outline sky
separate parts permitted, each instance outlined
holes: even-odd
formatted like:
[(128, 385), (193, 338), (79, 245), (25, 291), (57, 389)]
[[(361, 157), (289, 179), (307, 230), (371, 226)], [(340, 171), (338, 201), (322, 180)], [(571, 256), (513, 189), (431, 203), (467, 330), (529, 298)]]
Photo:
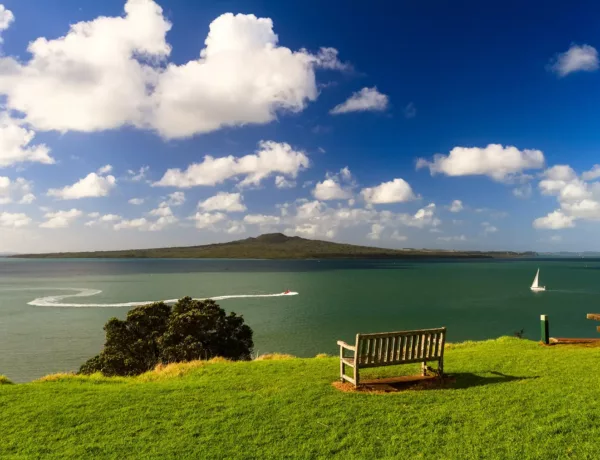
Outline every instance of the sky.
[(5, 0), (0, 7), (0, 252), (44, 252), (181, 246), (229, 241), (272, 232), (318, 239), (394, 248), (563, 251), (600, 250), (600, 138), (598, 100), (600, 96), (600, 5), (589, 2), (458, 2), (328, 2), (136, 0)]

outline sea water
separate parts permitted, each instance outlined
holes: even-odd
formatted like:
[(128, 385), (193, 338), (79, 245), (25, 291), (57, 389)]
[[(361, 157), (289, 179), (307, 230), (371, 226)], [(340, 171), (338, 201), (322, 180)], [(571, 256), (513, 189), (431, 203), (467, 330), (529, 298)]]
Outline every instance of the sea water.
[[(357, 332), (375, 332), (447, 326), (449, 341), (480, 340), (523, 331), (526, 338), (539, 339), (539, 315), (549, 314), (551, 336), (560, 337), (600, 337), (596, 330), (597, 323), (585, 319), (586, 313), (600, 313), (600, 259), (571, 259), (428, 261), (375, 260), (321, 261), (113, 259), (109, 260), (34, 260), (0, 259), (0, 373), (16, 381), (27, 381), (49, 373), (76, 370), (86, 360), (100, 351), (104, 337), (103, 326), (110, 317), (124, 318), (131, 307), (158, 300), (172, 301), (184, 296), (216, 299), (224, 309), (241, 314), (254, 331), (255, 353), (279, 352), (311, 357), (319, 353), (336, 353), (336, 339), (352, 342)], [(540, 284), (547, 286), (547, 292), (533, 293), (528, 289), (539, 266)], [(298, 295), (281, 295), (287, 289)]]

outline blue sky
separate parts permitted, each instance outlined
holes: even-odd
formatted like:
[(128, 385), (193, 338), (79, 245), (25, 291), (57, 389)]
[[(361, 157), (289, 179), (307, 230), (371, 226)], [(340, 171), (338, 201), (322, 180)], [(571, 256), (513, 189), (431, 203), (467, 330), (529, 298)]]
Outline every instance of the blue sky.
[(274, 231), (314, 238), (390, 247), (539, 250), (600, 250), (596, 236), (600, 221), (600, 135), (596, 113), (599, 82), (600, 7), (588, 1), (576, 5), (510, 2), (495, 7), (477, 2), (391, 2), (374, 5), (356, 2), (320, 2), (137, 0), (108, 0), (104, 2), (5, 0), (0, 11), (0, 98), (0, 251), (50, 251), (187, 245), (232, 240)]

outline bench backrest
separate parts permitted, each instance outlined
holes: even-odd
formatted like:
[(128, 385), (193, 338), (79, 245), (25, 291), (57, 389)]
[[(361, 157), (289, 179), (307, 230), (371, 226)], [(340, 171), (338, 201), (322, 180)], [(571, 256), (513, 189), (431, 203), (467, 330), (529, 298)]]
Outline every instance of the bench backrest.
[(446, 332), (446, 328), (430, 329), (368, 334), (356, 334), (356, 357), (359, 367), (375, 367), (408, 363), (440, 360), (443, 356)]

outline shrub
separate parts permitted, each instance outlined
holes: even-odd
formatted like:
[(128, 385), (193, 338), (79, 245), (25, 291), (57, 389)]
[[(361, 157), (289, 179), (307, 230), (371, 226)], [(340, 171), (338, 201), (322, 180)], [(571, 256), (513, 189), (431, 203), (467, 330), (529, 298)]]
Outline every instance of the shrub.
[(0, 385), (7, 384), (13, 384), (13, 382), (9, 379), (3, 375), (0, 375)]
[(138, 375), (153, 369), (160, 363), (184, 362), (201, 359), (209, 359), (218, 356), (234, 360), (249, 360), (253, 346), (251, 327), (244, 324), (243, 318), (233, 313), (228, 314), (212, 300), (200, 301), (186, 297), (179, 300), (172, 308), (161, 302), (134, 308), (127, 315), (125, 321), (113, 317), (105, 324), (106, 338), (104, 347), (100, 354), (92, 358), (81, 366), (80, 373), (89, 374), (100, 372), (107, 376), (118, 376)]

